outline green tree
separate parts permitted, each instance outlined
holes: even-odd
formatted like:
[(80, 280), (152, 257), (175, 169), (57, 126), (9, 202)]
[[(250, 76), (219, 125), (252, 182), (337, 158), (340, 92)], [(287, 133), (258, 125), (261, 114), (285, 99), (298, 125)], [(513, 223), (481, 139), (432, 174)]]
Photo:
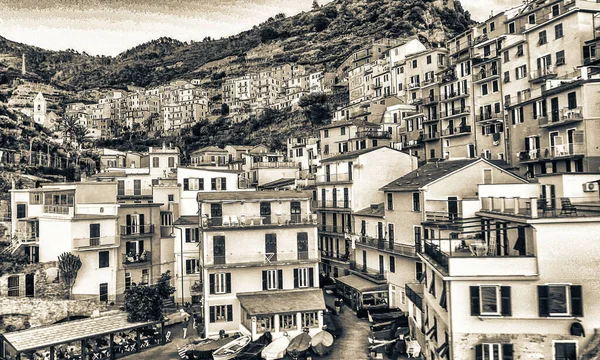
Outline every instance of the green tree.
[(316, 10), (320, 9), (320, 6), (318, 2), (316, 1), (318, 0), (313, 0), (312, 6), (312, 10)]
[(230, 110), (228, 105), (225, 103), (224, 102), (221, 106), (221, 115), (225, 116), (228, 115)]
[(330, 20), (323, 14), (318, 13), (320, 14), (315, 15), (312, 20), (314, 29), (315, 31), (320, 32), (324, 30), (329, 26), (330, 22)]
[(21, 272), (24, 268), (29, 262), (28, 257), (21, 251), (11, 251), (13, 250), (8, 248), (17, 241), (17, 237), (13, 237), (10, 242), (0, 242), (0, 276), (7, 274), (15, 274)]
[(305, 115), (310, 122), (316, 125), (321, 125), (326, 123), (331, 117), (331, 110), (327, 103), (327, 96), (323, 93), (314, 93), (312, 94), (306, 95), (301, 98), (298, 104), (302, 109)]
[(265, 43), (271, 40), (277, 39), (279, 37), (279, 33), (274, 29), (271, 27), (265, 27), (265, 28), (261, 30), (260, 34), (261, 42)]
[(156, 284), (151, 286), (135, 286), (125, 291), (125, 309), (128, 313), (128, 321), (133, 322), (158, 321), (162, 319), (164, 306), (163, 300), (167, 299), (175, 292), (175, 288), (170, 285), (171, 276), (169, 271), (162, 274), (160, 278)]
[(75, 130), (78, 124), (78, 122), (76, 118), (72, 116), (68, 116), (63, 119), (62, 120), (60, 124), (61, 131), (67, 140), (74, 138)]
[(73, 132), (74, 137), (80, 149), (81, 149), (83, 144), (88, 141), (88, 138), (89, 132), (88, 128), (80, 124), (77, 124), (74, 129)]
[(71, 299), (72, 293), (72, 289), (76, 280), (78, 272), (81, 268), (82, 264), (80, 257), (68, 252), (65, 252), (58, 256), (58, 266), (60, 273), (60, 277), (64, 283), (68, 290), (68, 298)]

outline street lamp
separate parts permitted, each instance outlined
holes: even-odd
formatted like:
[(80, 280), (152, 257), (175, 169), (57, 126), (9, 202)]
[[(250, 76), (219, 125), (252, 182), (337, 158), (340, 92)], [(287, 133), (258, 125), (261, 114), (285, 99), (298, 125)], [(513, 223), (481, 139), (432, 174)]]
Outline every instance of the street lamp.
[(183, 277), (184, 273), (184, 269), (183, 248), (183, 229), (179, 227), (175, 226), (173, 226), (173, 228), (179, 230), (180, 234), (180, 252), (181, 268), (181, 272), (180, 276), (181, 280), (181, 305), (183, 309), (184, 303), (184, 281)]

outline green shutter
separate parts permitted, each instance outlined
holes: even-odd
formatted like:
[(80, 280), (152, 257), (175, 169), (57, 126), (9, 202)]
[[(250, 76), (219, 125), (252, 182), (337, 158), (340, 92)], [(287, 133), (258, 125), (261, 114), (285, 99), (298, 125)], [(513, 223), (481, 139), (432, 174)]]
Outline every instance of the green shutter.
[(513, 344), (502, 344), (502, 360), (513, 360)]
[(233, 321), (233, 307), (230, 303), (230, 305), (227, 305), (227, 320), (228, 322)]
[(539, 316), (541, 317), (545, 317), (549, 315), (548, 292), (548, 286), (540, 286), (542, 285), (538, 286), (538, 306)]
[(510, 316), (512, 315), (511, 306), (511, 290), (510, 286), (501, 286), (501, 314), (504, 316)]
[(231, 273), (227, 273), (225, 274), (226, 282), (226, 293), (231, 293)]
[(480, 314), (480, 306), (479, 291), (479, 287), (477, 286), (470, 286), (470, 291), (471, 311), (471, 316), (479, 316)]
[(215, 294), (215, 274), (209, 274), (209, 290), (210, 294)]
[(582, 286), (580, 285), (573, 285), (570, 287), (571, 299), (571, 315), (575, 317), (582, 317), (583, 315), (582, 292)]

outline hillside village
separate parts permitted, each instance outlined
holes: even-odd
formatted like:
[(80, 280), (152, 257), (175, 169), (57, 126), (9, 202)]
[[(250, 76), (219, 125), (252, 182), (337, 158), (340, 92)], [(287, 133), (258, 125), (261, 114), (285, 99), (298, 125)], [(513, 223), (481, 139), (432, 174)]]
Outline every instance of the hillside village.
[[(197, 311), (206, 336), (219, 337), (241, 333), (255, 342), (268, 332), (275, 338), (320, 333), (330, 313), (328, 291), (353, 315), (369, 319), (371, 338), (376, 338), (377, 313), (398, 309), (405, 324), (387, 330), (390, 343), (405, 343), (404, 352), (425, 359), (515, 359), (592, 360), (600, 353), (597, 276), (599, 246), (596, 233), (600, 220), (600, 154), (595, 144), (600, 106), (600, 74), (596, 49), (600, 39), (600, 4), (590, 0), (537, 0), (500, 12), (444, 41), (428, 42), (419, 36), (370, 38), (333, 67), (289, 62), (220, 78), (218, 86), (207, 86), (203, 79), (179, 79), (160, 86), (130, 87), (102, 92), (96, 101), (63, 102), (60, 97), (72, 90), (55, 90), (22, 79), (8, 101), (6, 123), (19, 123), (21, 133), (30, 128), (44, 134), (45, 148), (0, 148), (1, 167), (11, 172), (9, 200), (0, 202), (5, 236), (1, 259), (20, 259), (15, 267), (0, 272), (0, 300), (24, 301), (0, 310), (1, 319), (18, 331), (0, 338), (5, 359), (15, 360), (36, 353), (53, 353), (68, 340), (31, 345), (19, 340), (19, 334), (32, 335), (36, 327), (62, 320), (64, 309), (45, 317), (31, 312), (29, 300), (78, 304), (77, 314), (100, 322), (98, 313), (124, 305), (128, 292), (142, 286), (153, 287), (168, 272), (174, 291), (166, 306)], [(298, 131), (278, 147), (237, 142), (182, 148), (184, 135), (223, 125), (232, 128), (271, 116), (271, 122), (256, 131), (277, 128), (280, 118), (297, 119)], [(138, 328), (136, 344), (125, 352), (135, 354), (166, 343), (165, 336), (175, 314), (169, 318), (136, 325), (154, 329), (146, 344)], [(58, 255), (66, 252), (79, 256), (82, 262), (68, 299), (59, 285)], [(96, 146), (133, 130), (154, 135), (152, 146), (140, 151)], [(45, 164), (49, 167), (78, 169), (75, 181), (27, 175), (25, 169)], [(365, 348), (365, 358), (389, 358), (395, 350), (377, 345)], [(66, 149), (63, 162), (53, 163), (49, 142)], [(456, 7), (452, 2), (433, 1), (433, 7)], [(86, 130), (67, 132), (66, 124)], [(114, 358), (112, 334), (107, 344)]]

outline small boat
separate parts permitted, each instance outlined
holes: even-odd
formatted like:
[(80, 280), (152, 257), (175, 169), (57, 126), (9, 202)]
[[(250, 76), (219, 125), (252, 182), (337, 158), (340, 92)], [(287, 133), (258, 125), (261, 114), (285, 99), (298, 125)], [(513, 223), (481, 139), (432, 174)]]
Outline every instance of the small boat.
[(265, 344), (257, 343), (250, 343), (242, 352), (238, 354), (236, 360), (260, 360), (261, 358), (261, 353), (263, 349), (264, 349), (266, 345)]
[(287, 348), (290, 343), (288, 336), (283, 336), (274, 340), (268, 345), (263, 349), (261, 354), (263, 359), (270, 360), (274, 360), (281, 359), (284, 357)]
[(309, 348), (311, 344), (311, 336), (303, 332), (292, 339), (289, 344), (287, 348), (287, 352), (293, 359), (297, 359), (299, 356), (304, 355)]
[(234, 338), (226, 337), (228, 338), (216, 339), (212, 339), (208, 338), (198, 343), (193, 345), (190, 349), (193, 353), (194, 357), (197, 359), (212, 359), (212, 353), (216, 350), (228, 344), (234, 340)]
[(398, 319), (406, 317), (405, 313), (400, 310), (395, 311), (383, 312), (377, 313), (373, 313), (369, 312), (369, 321), (373, 323), (385, 322), (390, 321), (394, 321)]
[(218, 349), (214, 351), (212, 355), (214, 360), (229, 360), (234, 358), (251, 342), (251, 336), (245, 335), (235, 339), (227, 344)]
[(326, 331), (320, 331), (312, 337), (311, 342), (311, 346), (314, 352), (319, 355), (322, 356), (330, 352), (333, 345), (334, 339), (330, 333)]
[(342, 327), (338, 317), (329, 313), (324, 313), (323, 316), (323, 321), (324, 325), (323, 329), (330, 333), (335, 337), (341, 336), (342, 332)]

